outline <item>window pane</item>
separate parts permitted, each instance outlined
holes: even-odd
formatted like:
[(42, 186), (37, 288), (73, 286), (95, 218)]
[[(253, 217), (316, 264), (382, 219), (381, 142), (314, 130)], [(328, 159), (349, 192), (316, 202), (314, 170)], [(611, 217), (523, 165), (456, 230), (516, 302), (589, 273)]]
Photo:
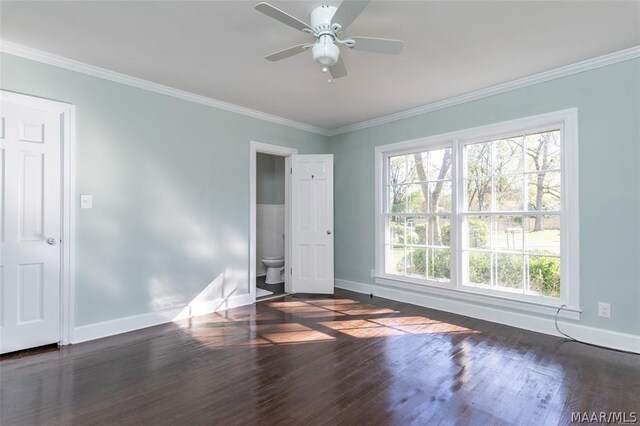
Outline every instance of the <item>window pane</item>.
[(495, 158), (494, 170), (493, 174), (499, 174), (522, 173), (524, 169), (523, 146), (523, 136), (518, 138), (514, 138), (499, 140), (494, 142), (493, 146)]
[(393, 184), (404, 183), (406, 176), (406, 165), (405, 156), (398, 156), (394, 157), (390, 157), (388, 165), (388, 179), (387, 184)]
[(468, 282), (474, 284), (491, 285), (491, 254), (486, 252), (468, 252), (467, 257)]
[(451, 148), (430, 151), (428, 157), (428, 171), (427, 176), (429, 181), (448, 179), (451, 179)]
[(438, 280), (450, 280), (450, 268), (451, 258), (449, 249), (429, 249), (428, 251), (429, 258), (428, 261), (428, 272), (427, 274), (428, 278)]
[(468, 211), (490, 211), (492, 198), (491, 187), (491, 178), (476, 178), (472, 179), (466, 180), (466, 200)]
[(525, 219), (525, 251), (531, 254), (547, 254), (560, 255), (560, 215), (537, 215), (535, 216), (527, 216)]
[(468, 216), (465, 220), (463, 228), (463, 240), (464, 248), (475, 248), (490, 249), (490, 240), (491, 218), (486, 216)]
[(409, 172), (409, 179), (413, 182), (424, 182), (428, 180), (426, 171), (428, 163), (428, 153), (416, 153), (407, 155), (407, 163)]
[(408, 212), (427, 212), (427, 202), (424, 195), (423, 186), (424, 185), (426, 191), (427, 189), (427, 185), (426, 183), (422, 185), (420, 184), (413, 184), (409, 185), (407, 190), (408, 208)]
[(423, 217), (407, 217), (406, 222), (406, 234), (407, 244), (416, 245), (426, 245), (427, 222), (427, 218)]
[(560, 130), (555, 131), (539, 133), (526, 136), (526, 168), (528, 172), (555, 169), (560, 169)]
[(404, 218), (399, 216), (392, 216), (389, 220), (389, 227), (390, 239), (385, 243), (398, 244), (404, 244), (405, 240), (405, 225)]
[(450, 218), (445, 216), (432, 216), (427, 219), (427, 225), (428, 245), (433, 246), (450, 246)]
[(523, 280), (523, 255), (496, 254), (496, 265), (497, 275), (496, 286), (515, 289), (521, 289), (523, 286), (522, 280)]
[(554, 297), (560, 297), (560, 258), (537, 256), (528, 256), (528, 270), (529, 290), (545, 296)]
[(427, 265), (426, 257), (426, 248), (407, 248), (406, 271), (407, 275), (425, 278), (426, 276), (426, 263)]
[(386, 246), (386, 272), (392, 274), (400, 275), (404, 275), (405, 267), (405, 248), (396, 246)]
[(491, 145), (489, 141), (485, 143), (481, 143), (468, 145), (465, 148), (466, 163), (465, 168), (467, 178), (468, 177), (487, 176), (491, 174)]
[(528, 181), (529, 210), (536, 211), (556, 211), (560, 210), (561, 185), (560, 178), (560, 172), (544, 172), (531, 174), (527, 175)]
[(438, 213), (447, 212), (451, 212), (452, 208), (452, 185), (450, 181), (441, 182), (429, 183), (430, 205), (430, 212)]
[(495, 226), (496, 231), (495, 240), (495, 250), (517, 251), (521, 252), (523, 249), (523, 216), (499, 216), (494, 219), (496, 223)]
[(523, 179), (522, 175), (515, 175), (511, 176), (498, 176), (494, 178), (496, 197), (496, 211), (519, 211), (523, 210)]
[(388, 204), (390, 213), (401, 213), (407, 211), (407, 195), (408, 185), (396, 185), (388, 187)]

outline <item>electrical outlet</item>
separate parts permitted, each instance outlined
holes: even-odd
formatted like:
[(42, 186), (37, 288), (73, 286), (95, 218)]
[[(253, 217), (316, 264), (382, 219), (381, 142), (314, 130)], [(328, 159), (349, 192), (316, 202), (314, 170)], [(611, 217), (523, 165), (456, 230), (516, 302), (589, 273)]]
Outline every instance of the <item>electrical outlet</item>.
[(375, 277), (375, 269), (371, 269), (370, 272), (370, 277), (373, 278)]
[(83, 209), (91, 209), (92, 207), (92, 195), (86, 194), (81, 194), (80, 197), (80, 208)]
[(609, 303), (599, 302), (598, 305), (598, 316), (604, 318), (611, 318), (611, 306)]

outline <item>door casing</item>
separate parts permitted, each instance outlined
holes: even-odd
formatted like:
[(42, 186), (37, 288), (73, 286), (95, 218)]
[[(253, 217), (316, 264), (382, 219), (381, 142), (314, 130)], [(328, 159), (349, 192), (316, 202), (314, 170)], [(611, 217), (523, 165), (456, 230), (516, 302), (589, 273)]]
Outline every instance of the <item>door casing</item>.
[(0, 101), (13, 103), (24, 107), (57, 113), (60, 117), (62, 134), (61, 141), (61, 204), (61, 220), (60, 293), (60, 344), (65, 345), (73, 342), (73, 333), (75, 322), (75, 217), (76, 200), (75, 179), (75, 106), (68, 103), (60, 102), (0, 89)]

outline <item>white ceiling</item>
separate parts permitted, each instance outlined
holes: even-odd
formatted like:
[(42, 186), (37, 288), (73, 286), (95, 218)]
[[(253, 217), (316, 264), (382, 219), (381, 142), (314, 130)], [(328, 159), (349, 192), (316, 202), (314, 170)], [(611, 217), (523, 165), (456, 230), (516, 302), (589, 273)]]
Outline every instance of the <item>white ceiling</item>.
[[(263, 59), (264, 55), (311, 40), (308, 36), (253, 10), (256, 1), (172, 2), (57, 2), (1, 2), (1, 37), (5, 40), (172, 87), (319, 127), (332, 129), (412, 108), (640, 44), (640, 2), (582, 1), (555, 2), (537, 1), (373, 1), (348, 30), (346, 34), (402, 39), (406, 47), (398, 57), (347, 50), (343, 55), (350, 75), (329, 85), (309, 52), (275, 63)], [(274, 1), (270, 3), (307, 22), (310, 11), (316, 6), (329, 3), (337, 6), (340, 1)]]

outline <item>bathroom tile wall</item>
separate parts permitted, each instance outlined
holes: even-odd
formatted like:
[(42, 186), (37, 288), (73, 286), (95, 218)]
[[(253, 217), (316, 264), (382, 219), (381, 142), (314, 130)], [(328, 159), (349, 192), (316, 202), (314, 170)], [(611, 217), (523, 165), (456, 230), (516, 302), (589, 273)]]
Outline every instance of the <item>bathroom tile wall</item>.
[(284, 204), (257, 204), (256, 209), (256, 268), (257, 276), (266, 275), (266, 269), (261, 259), (266, 256), (279, 256), (284, 257)]

